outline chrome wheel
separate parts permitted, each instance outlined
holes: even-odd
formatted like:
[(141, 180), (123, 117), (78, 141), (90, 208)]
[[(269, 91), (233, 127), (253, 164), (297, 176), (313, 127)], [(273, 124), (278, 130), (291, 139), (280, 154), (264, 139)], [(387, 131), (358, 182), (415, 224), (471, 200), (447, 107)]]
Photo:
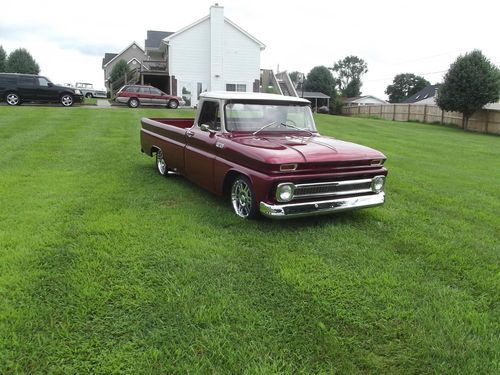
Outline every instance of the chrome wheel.
[(165, 161), (163, 155), (162, 151), (159, 149), (156, 153), (156, 161), (157, 169), (160, 175), (165, 176), (168, 174), (167, 166)]
[(173, 100), (172, 100), (168, 102), (168, 107), (171, 109), (176, 109), (178, 107), (179, 103), (177, 101)]
[(7, 93), (6, 100), (7, 104), (13, 106), (18, 105), (20, 102), (19, 96), (17, 94), (13, 93), (9, 93), (8, 95)]
[(61, 104), (66, 107), (72, 106), (73, 104), (73, 97), (70, 95), (68, 94), (66, 94), (61, 97)]
[(130, 108), (137, 108), (139, 105), (139, 100), (135, 98), (133, 98), (129, 100), (128, 104)]
[(231, 200), (234, 211), (238, 216), (243, 218), (247, 218), (255, 216), (254, 202), (253, 196), (252, 189), (249, 181), (245, 178), (239, 177), (234, 182), (231, 189)]

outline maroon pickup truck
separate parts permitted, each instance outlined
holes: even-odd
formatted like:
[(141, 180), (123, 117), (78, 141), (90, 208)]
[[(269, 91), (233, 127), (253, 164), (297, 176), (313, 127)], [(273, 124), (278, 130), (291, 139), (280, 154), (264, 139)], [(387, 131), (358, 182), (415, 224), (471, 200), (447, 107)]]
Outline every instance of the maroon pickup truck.
[(242, 218), (254, 218), (260, 214), (272, 218), (287, 218), (329, 213), (382, 205), (385, 199), (384, 186), (387, 170), (383, 167), (386, 157), (380, 152), (367, 147), (323, 136), (317, 132), (311, 111), (309, 101), (299, 98), (268, 94), (221, 92), (201, 93), (196, 119), (169, 118), (165, 119), (142, 119), (141, 138), (142, 151), (150, 156), (156, 155), (157, 171), (164, 176), (174, 173), (179, 174), (217, 195), (228, 195), (235, 213)]

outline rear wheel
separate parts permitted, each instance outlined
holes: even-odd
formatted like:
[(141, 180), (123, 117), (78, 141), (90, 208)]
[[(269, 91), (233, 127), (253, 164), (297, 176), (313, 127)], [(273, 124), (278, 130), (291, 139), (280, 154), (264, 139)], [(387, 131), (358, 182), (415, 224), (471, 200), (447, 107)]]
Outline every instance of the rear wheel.
[(12, 93), (8, 93), (5, 98), (8, 105), (15, 106), (20, 104), (20, 98), (18, 94), (16, 93), (10, 92)]
[(89, 92), (88, 94), (87, 92), (86, 96), (85, 94), (86, 98), (93, 98), (93, 94)]
[(252, 185), (250, 181), (247, 177), (243, 176), (239, 176), (234, 179), (231, 188), (231, 196), (230, 196), (233, 209), (236, 215), (242, 218), (247, 219), (256, 218), (258, 215), (258, 210), (257, 205), (254, 194)]
[(158, 149), (156, 152), (156, 164), (158, 173), (163, 176), (168, 176), (168, 169), (161, 149)]
[(140, 104), (138, 99), (136, 98), (131, 98), (128, 102), (128, 106), (131, 108), (137, 108), (139, 105)]
[(171, 109), (175, 109), (178, 108), (179, 104), (178, 101), (174, 100), (170, 100), (167, 105), (167, 107)]

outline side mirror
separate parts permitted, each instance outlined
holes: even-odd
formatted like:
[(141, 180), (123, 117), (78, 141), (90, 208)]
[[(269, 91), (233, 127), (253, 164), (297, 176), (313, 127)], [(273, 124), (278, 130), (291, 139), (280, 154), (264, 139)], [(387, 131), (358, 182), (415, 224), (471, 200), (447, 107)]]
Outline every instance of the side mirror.
[(48, 87), (52, 87), (55, 85), (51, 82), (48, 82)]
[(200, 130), (205, 132), (209, 132), (210, 134), (214, 134), (217, 132), (209, 127), (211, 126), (207, 124), (201, 124), (200, 126)]

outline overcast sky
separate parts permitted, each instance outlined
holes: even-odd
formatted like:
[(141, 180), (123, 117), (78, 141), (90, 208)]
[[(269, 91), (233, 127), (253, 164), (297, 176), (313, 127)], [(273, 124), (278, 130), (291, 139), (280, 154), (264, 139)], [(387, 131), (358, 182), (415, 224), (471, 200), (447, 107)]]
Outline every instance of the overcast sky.
[[(396, 74), (408, 72), (422, 75), (432, 83), (439, 82), (447, 69), (457, 56), (475, 48), (480, 49), (494, 63), (500, 66), (500, 0), (453, 1), (423, 0), (413, 2), (381, 0), (377, 1), (329, 1), (311, 0), (307, 1), (221, 0), (225, 16), (267, 45), (261, 56), (261, 67), (284, 70), (308, 72), (316, 65), (332, 66), (334, 62), (348, 55), (357, 55), (368, 63), (368, 73), (363, 76), (362, 93), (386, 98), (384, 90)], [(28, 49), (40, 65), (41, 73), (57, 83), (91, 82), (103, 88), (102, 58), (105, 52), (119, 52), (135, 40), (143, 47), (147, 30), (175, 31), (207, 15), (215, 1), (190, 0), (106, 1), (89, 0), (82, 2), (25, 0), (3, 2), (0, 14), (0, 43), (8, 53), (19, 47)]]

